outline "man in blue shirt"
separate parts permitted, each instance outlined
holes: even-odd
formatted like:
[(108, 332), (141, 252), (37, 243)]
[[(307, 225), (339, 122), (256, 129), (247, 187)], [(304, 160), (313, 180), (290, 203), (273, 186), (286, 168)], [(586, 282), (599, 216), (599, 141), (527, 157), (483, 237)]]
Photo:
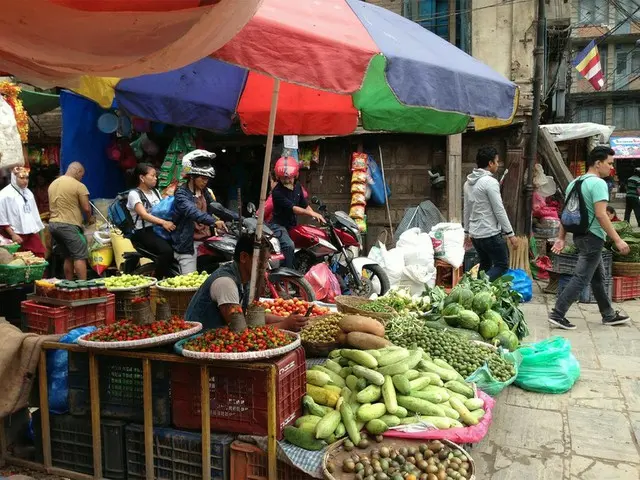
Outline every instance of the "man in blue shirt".
[(276, 163), (274, 171), (278, 181), (272, 192), (273, 208), (272, 230), (280, 243), (282, 253), (285, 258), (283, 267), (293, 268), (294, 262), (295, 246), (288, 233), (289, 229), (297, 225), (297, 215), (302, 215), (310, 217), (324, 223), (324, 217), (312, 209), (305, 198), (303, 190), (297, 179), (299, 171), (298, 162), (292, 157), (281, 157)]
[[(629, 246), (623, 241), (615, 230), (607, 213), (607, 204), (609, 200), (609, 189), (604, 179), (609, 177), (613, 162), (614, 150), (605, 146), (598, 146), (591, 151), (586, 162), (587, 173), (575, 180), (566, 188), (566, 199), (578, 180), (582, 178), (581, 193), (587, 208), (589, 228), (588, 233), (582, 235), (574, 234), (573, 239), (578, 251), (578, 260), (574, 274), (567, 286), (558, 297), (554, 308), (549, 315), (549, 323), (563, 329), (571, 330), (577, 327), (564, 317), (571, 305), (577, 301), (582, 290), (589, 285), (597, 301), (604, 325), (616, 325), (628, 322), (630, 318), (613, 310), (610, 299), (605, 288), (605, 275), (602, 260), (602, 252), (607, 235), (613, 241), (618, 252), (625, 256), (630, 252)], [(560, 232), (552, 249), (553, 253), (560, 254), (565, 246), (566, 233), (561, 224)]]

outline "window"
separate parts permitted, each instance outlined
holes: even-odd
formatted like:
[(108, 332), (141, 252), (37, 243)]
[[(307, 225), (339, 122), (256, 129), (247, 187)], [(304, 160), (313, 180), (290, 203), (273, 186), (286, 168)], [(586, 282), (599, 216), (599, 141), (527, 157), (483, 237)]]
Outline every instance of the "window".
[(623, 45), (616, 45), (614, 72), (614, 90), (622, 90), (627, 89), (632, 80), (636, 78), (640, 75), (640, 50), (631, 44), (627, 45), (621, 44)]
[(617, 0), (615, 3), (616, 10), (615, 17), (616, 24), (622, 24), (616, 32), (618, 34), (627, 34), (631, 33), (630, 28), (632, 24), (640, 25), (640, 11), (636, 13), (636, 11), (640, 5), (636, 0)]
[[(410, 19), (449, 42), (449, 0), (404, 0), (403, 7), (403, 17)], [(469, 54), (470, 49), (469, 28), (469, 0), (456, 0), (456, 46)]]
[(613, 123), (617, 130), (635, 130), (640, 129), (640, 102), (615, 102), (613, 106)]
[(579, 0), (578, 4), (578, 23), (585, 25), (596, 25), (609, 24), (608, 11), (609, 2), (606, 0)]
[(581, 123), (590, 122), (594, 123), (605, 124), (606, 106), (604, 103), (600, 104), (588, 103), (583, 104), (577, 104), (574, 113), (574, 123)]

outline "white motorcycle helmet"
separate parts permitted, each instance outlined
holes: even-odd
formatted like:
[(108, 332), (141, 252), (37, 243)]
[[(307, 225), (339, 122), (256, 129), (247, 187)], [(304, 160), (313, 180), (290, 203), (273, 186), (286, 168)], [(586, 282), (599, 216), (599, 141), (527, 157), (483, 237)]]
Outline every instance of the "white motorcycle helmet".
[(186, 154), (182, 159), (182, 174), (184, 177), (191, 176), (201, 176), (211, 178), (215, 178), (215, 171), (210, 162), (217, 157), (215, 153), (200, 149), (197, 149)]

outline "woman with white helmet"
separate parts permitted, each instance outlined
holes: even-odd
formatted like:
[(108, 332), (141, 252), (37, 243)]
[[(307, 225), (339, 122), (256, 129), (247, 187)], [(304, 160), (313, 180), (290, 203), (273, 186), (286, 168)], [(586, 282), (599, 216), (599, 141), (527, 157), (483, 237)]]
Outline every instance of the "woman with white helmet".
[(215, 177), (215, 171), (210, 162), (216, 157), (214, 153), (204, 150), (195, 150), (182, 157), (182, 174), (187, 181), (176, 189), (174, 200), (174, 221), (176, 228), (171, 236), (175, 257), (179, 264), (181, 273), (185, 274), (197, 271), (197, 249), (204, 239), (211, 235), (210, 227), (224, 228), (224, 222), (219, 221), (213, 216), (208, 213), (208, 207), (215, 199), (214, 195), (208, 188), (208, 182)]

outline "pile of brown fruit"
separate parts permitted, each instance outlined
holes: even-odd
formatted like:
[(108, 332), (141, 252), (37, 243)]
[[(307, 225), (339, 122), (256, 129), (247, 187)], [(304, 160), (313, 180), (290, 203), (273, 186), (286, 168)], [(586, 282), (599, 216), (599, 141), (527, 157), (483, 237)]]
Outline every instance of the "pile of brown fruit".
[[(341, 470), (346, 473), (354, 473), (354, 480), (465, 480), (471, 478), (472, 474), (470, 458), (461, 450), (450, 447), (439, 441), (431, 441), (415, 447), (390, 448), (383, 445), (372, 449), (367, 453), (362, 454), (354, 452), (342, 462)], [(329, 462), (326, 468), (331, 472), (335, 471), (336, 466)], [(353, 446), (345, 443), (344, 449), (349, 452), (353, 451)]]

